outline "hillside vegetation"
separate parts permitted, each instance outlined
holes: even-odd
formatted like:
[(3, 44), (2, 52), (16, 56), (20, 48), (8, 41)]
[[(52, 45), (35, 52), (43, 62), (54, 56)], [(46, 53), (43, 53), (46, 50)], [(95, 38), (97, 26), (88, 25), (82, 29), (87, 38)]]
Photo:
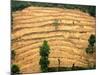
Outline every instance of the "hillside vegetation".
[(92, 54), (88, 54), (86, 53), (86, 49), (88, 45), (88, 40), (91, 35), (91, 34), (95, 35), (95, 30), (96, 26), (95, 17), (91, 16), (87, 13), (85, 13), (79, 10), (75, 9), (66, 9), (54, 7), (53, 8), (49, 7), (30, 6), (28, 7), (23, 8), (25, 9), (14, 11), (12, 13), (12, 36), (12, 50), (14, 50), (16, 54), (16, 55), (14, 58), (13, 64), (17, 64), (19, 66), (21, 73), (34, 73), (41, 72), (39, 63), (40, 61), (40, 48), (42, 45), (44, 40), (46, 40), (47, 41), (50, 48), (50, 53), (48, 57), (49, 62), (50, 60), (49, 67), (50, 68), (54, 67), (55, 68), (60, 66), (61, 67), (72, 67), (74, 63), (75, 66), (86, 68), (90, 66), (94, 66), (96, 62), (95, 52)]

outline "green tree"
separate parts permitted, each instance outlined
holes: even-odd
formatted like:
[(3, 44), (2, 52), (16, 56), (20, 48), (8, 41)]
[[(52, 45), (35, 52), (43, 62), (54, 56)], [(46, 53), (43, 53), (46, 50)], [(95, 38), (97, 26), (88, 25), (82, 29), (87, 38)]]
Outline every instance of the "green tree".
[(96, 39), (95, 35), (92, 34), (88, 40), (88, 41), (91, 46), (95, 46), (94, 45), (96, 41)]
[(41, 57), (39, 64), (41, 65), (41, 68), (42, 72), (48, 72), (48, 68), (49, 62), (48, 57)]
[(51, 52), (49, 52), (50, 48), (47, 41), (45, 39), (41, 47), (40, 48), (40, 55), (43, 56), (49, 56), (47, 55)]
[(12, 64), (11, 67), (11, 73), (12, 75), (20, 73), (20, 69), (19, 68), (16, 64)]
[(86, 49), (86, 53), (93, 53), (95, 51), (95, 47), (96, 39), (95, 35), (92, 34), (89, 38), (88, 40), (88, 44), (89, 43), (87, 48)]
[(48, 58), (50, 51), (49, 53), (50, 49), (50, 48), (47, 41), (45, 39), (41, 47), (40, 48), (40, 56), (41, 56), (39, 64), (41, 65), (41, 71), (44, 72), (48, 72), (48, 68), (49, 62)]

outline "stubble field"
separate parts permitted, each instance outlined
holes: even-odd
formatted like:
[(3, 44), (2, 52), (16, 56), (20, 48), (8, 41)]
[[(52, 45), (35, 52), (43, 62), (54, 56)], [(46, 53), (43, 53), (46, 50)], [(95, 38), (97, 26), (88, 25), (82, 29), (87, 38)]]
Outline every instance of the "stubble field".
[[(12, 50), (15, 50), (16, 54), (15, 60), (12, 62), (20, 67), (21, 73), (34, 73), (41, 72), (39, 63), (40, 57), (39, 51), (42, 44), (44, 40), (48, 41), (48, 43), (50, 47), (50, 53), (49, 58), (50, 62), (49, 67), (58, 67), (58, 60), (59, 58), (61, 62), (60, 65), (62, 67), (71, 67), (74, 63), (76, 67), (77, 66), (82, 67), (86, 67), (90, 64), (95, 64), (96, 62), (96, 60), (95, 53), (91, 55), (86, 54), (85, 50), (88, 45), (88, 39), (92, 33), (93, 34), (95, 35), (95, 30), (96, 26), (95, 22), (95, 18), (91, 16), (87, 13), (85, 13), (79, 10), (73, 9), (63, 9), (59, 8), (41, 7), (36, 7), (32, 6), (19, 11), (17, 11), (12, 13), (13, 18), (13, 22), (12, 39)], [(56, 27), (54, 25), (55, 20), (57, 20), (59, 24), (56, 29)]]

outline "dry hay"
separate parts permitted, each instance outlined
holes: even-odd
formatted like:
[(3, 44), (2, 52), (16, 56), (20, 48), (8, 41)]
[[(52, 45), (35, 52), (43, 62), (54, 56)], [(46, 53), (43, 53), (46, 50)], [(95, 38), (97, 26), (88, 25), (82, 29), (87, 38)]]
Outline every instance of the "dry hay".
[[(13, 17), (13, 21), (12, 40), (12, 49), (16, 51), (16, 58), (13, 62), (13, 63), (18, 64), (21, 70), (21, 73), (31, 73), (40, 72), (39, 59), (40, 59), (39, 52), (39, 48), (42, 44), (44, 40), (47, 40), (49, 45), (51, 49), (49, 57), (50, 63), (49, 67), (57, 67), (58, 65), (58, 58), (59, 58), (61, 62), (60, 66), (63, 67), (70, 67), (74, 64), (77, 66), (83, 67), (87, 67), (88, 65), (88, 59), (91, 60), (90, 63), (95, 63), (95, 55), (93, 56), (88, 56), (85, 52), (85, 48), (87, 47), (88, 43), (88, 39), (91, 34), (95, 34), (95, 26), (96, 26), (95, 22), (95, 18), (90, 16), (89, 14), (81, 12), (82, 11), (71, 9), (52, 8), (46, 7), (32, 7), (34, 6), (23, 9), (25, 10), (17, 11), (12, 13)], [(55, 30), (55, 25), (54, 27), (53, 23), (55, 19), (61, 20), (60, 21), (60, 25), (58, 26), (58, 30)]]

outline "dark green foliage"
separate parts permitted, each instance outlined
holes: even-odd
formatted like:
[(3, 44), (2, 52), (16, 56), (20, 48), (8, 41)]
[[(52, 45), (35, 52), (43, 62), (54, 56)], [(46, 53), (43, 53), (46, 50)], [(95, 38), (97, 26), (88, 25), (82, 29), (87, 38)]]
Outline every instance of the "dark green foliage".
[(89, 44), (87, 48), (86, 49), (86, 53), (92, 54), (95, 50), (95, 47), (96, 39), (95, 35), (92, 34), (89, 38), (88, 41)]
[(84, 12), (86, 12), (90, 14), (90, 15), (95, 17), (96, 15), (96, 7), (95, 6), (81, 5), (76, 5), (68, 4), (64, 4), (50, 3), (36, 2), (31, 2), (27, 1), (29, 2), (25, 1), (12, 1), (11, 5), (12, 11), (21, 10), (29, 6), (35, 6), (42, 7), (40, 6), (45, 7), (56, 7), (66, 9), (78, 9)]
[[(41, 57), (40, 60), (39, 65), (40, 63), (42, 72), (48, 72), (48, 66), (49, 62), (48, 57)], [(41, 64), (42, 64), (42, 65), (41, 66)]]
[(96, 17), (96, 7), (91, 7), (89, 8), (88, 9), (88, 13), (90, 13), (90, 15)]
[(92, 46), (88, 46), (86, 49), (86, 53), (88, 53), (92, 54), (94, 51)]
[(39, 64), (41, 65), (41, 71), (44, 72), (48, 72), (48, 68), (49, 62), (48, 58), (50, 51), (49, 53), (50, 48), (47, 41), (45, 39), (41, 47), (40, 48), (40, 56), (41, 56)]
[(40, 55), (43, 56), (48, 56), (49, 51), (48, 53), (45, 48), (41, 47), (40, 48)]
[(88, 40), (89, 44), (92, 46), (94, 46), (94, 44), (96, 41), (95, 35), (92, 34)]
[(11, 52), (11, 59), (13, 59), (14, 61), (16, 53), (15, 52), (13, 49)]
[(49, 52), (50, 48), (47, 41), (45, 39), (43, 43), (43, 44), (40, 48), (40, 55), (44, 57), (47, 56), (48, 58), (48, 54), (51, 52)]
[(19, 68), (16, 64), (12, 64), (11, 67), (11, 73), (12, 75), (20, 73), (20, 69)]
[(11, 4), (12, 11), (22, 10), (23, 9), (31, 5), (30, 4), (29, 2), (21, 1), (12, 1)]
[(42, 64), (46, 66), (46, 67), (48, 66), (44, 64), (49, 64), (48, 57), (42, 57), (40, 60), (40, 64)]

